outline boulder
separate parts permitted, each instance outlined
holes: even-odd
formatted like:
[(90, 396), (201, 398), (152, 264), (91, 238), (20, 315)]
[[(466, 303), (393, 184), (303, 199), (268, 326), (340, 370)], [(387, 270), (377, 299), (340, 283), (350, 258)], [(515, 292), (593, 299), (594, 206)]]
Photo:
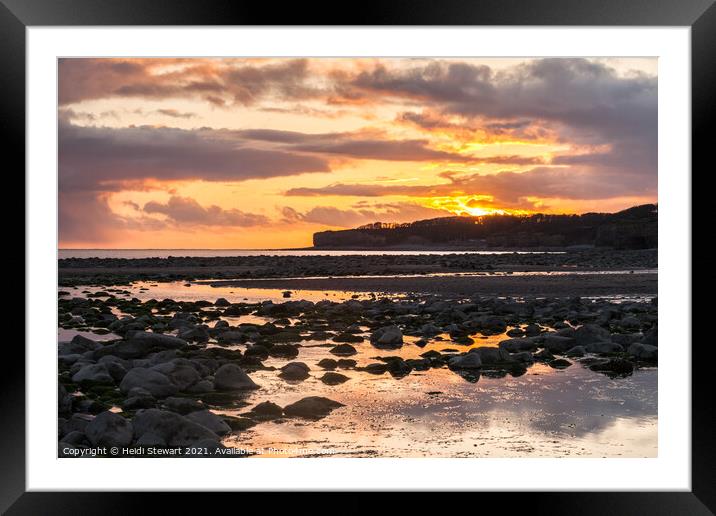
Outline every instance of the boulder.
[(623, 377), (632, 374), (634, 367), (633, 363), (627, 360), (616, 358), (605, 361), (596, 363), (591, 365), (589, 368), (593, 371), (601, 372), (611, 377)]
[(72, 382), (80, 384), (104, 384), (113, 385), (115, 382), (114, 378), (111, 374), (108, 365), (103, 363), (99, 363), (97, 364), (89, 364), (84, 366), (72, 376)]
[(574, 346), (565, 352), (565, 356), (572, 357), (581, 357), (585, 355), (587, 351), (584, 346)]
[(339, 356), (349, 356), (357, 354), (356, 348), (349, 344), (340, 344), (330, 349), (330, 353)]
[(162, 398), (173, 395), (178, 391), (178, 387), (172, 383), (166, 375), (154, 370), (145, 368), (135, 367), (126, 374), (120, 384), (120, 390), (127, 394), (133, 387), (141, 387), (147, 391), (156, 398)]
[(231, 427), (220, 417), (208, 410), (202, 410), (189, 413), (185, 418), (199, 424), (207, 428), (217, 435), (225, 435), (231, 431)]
[(149, 409), (139, 411), (133, 421), (134, 434), (138, 445), (173, 446), (189, 446), (202, 440), (218, 441), (218, 436), (206, 427), (173, 412), (156, 409)]
[(324, 397), (315, 396), (311, 396), (302, 399), (292, 404), (288, 405), (284, 408), (284, 412), (287, 416), (294, 417), (300, 417), (308, 419), (319, 419), (326, 416), (335, 409), (344, 406), (343, 404)]
[(87, 351), (93, 351), (103, 346), (99, 343), (81, 335), (75, 335), (70, 342), (66, 342), (60, 343), (58, 354), (60, 355), (81, 354)]
[(133, 430), (132, 423), (125, 418), (117, 414), (107, 411), (98, 414), (85, 428), (85, 434), (90, 443), (94, 446), (109, 447), (125, 447), (131, 444), (133, 437)]
[(468, 354), (452, 357), (448, 361), (448, 365), (450, 369), (478, 369), (482, 367), (482, 361), (478, 353), (466, 353)]
[(201, 377), (196, 368), (189, 360), (182, 358), (177, 358), (168, 362), (162, 363), (152, 367), (152, 370), (157, 371), (167, 376), (172, 383), (181, 391), (186, 389), (200, 380)]
[(327, 358), (321, 360), (316, 364), (323, 369), (327, 370), (331, 370), (336, 369), (337, 365), (337, 361), (333, 359)]
[(402, 346), (403, 342), (403, 334), (399, 327), (393, 325), (376, 329), (371, 335), (370, 340), (373, 345), (380, 348), (398, 348)]
[(542, 344), (543, 348), (548, 350), (553, 353), (563, 353), (575, 346), (575, 338), (549, 333), (542, 336)]
[(521, 338), (513, 338), (501, 341), (498, 346), (508, 352), (513, 353), (524, 351), (531, 351), (536, 349), (536, 345), (535, 341), (531, 338), (527, 337)]
[(639, 343), (634, 343), (626, 350), (629, 354), (640, 360), (649, 361), (656, 361), (658, 357), (658, 347), (651, 345)]
[(576, 329), (574, 333), (574, 337), (576, 344), (581, 345), (586, 347), (590, 343), (602, 341), (610, 341), (610, 335), (609, 331), (602, 327), (595, 324), (585, 324)]
[(263, 417), (281, 417), (283, 414), (283, 409), (278, 405), (270, 401), (266, 401), (256, 405), (251, 409), (251, 413), (258, 416)]
[(229, 363), (223, 365), (217, 369), (214, 379), (214, 387), (218, 390), (228, 391), (250, 389), (256, 389), (260, 387), (237, 365)]
[(343, 383), (349, 380), (350, 378), (342, 374), (334, 372), (326, 372), (320, 379), (324, 384), (329, 385), (338, 385)]
[(68, 394), (64, 386), (60, 383), (58, 383), (58, 414), (70, 414), (72, 407), (72, 395)]
[(163, 400), (163, 406), (168, 410), (184, 415), (194, 412), (206, 409), (206, 406), (200, 401), (190, 398), (170, 397)]
[(479, 355), (482, 363), (485, 364), (491, 364), (509, 362), (514, 361), (513, 357), (503, 348), (487, 347), (478, 347), (470, 350), (469, 353), (475, 353)]
[(305, 363), (301, 362), (292, 362), (281, 367), (281, 373), (278, 375), (282, 378), (288, 380), (303, 380), (309, 377), (309, 373), (310, 369)]

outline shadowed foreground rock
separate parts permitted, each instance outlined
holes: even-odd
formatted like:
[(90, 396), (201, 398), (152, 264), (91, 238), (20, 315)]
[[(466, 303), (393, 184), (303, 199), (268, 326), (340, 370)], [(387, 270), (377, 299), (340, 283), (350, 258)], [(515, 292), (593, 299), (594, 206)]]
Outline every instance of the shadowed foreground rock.
[(298, 417), (309, 419), (319, 419), (326, 416), (335, 409), (345, 406), (340, 403), (324, 397), (311, 396), (302, 399), (292, 404), (288, 405), (284, 408), (284, 412), (287, 416)]

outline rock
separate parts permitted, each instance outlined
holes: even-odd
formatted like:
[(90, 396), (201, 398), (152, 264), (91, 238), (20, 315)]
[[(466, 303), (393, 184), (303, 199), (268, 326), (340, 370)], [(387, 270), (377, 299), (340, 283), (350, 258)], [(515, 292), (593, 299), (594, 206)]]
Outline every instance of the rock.
[(553, 368), (558, 369), (564, 369), (572, 365), (573, 364), (569, 361), (561, 358), (557, 358), (548, 362), (548, 365)]
[(482, 367), (482, 362), (479, 353), (468, 353), (460, 356), (451, 357), (448, 361), (448, 365), (450, 369), (478, 369)]
[(348, 359), (342, 358), (343, 359), (338, 359), (337, 364), (338, 368), (345, 369), (349, 369), (353, 368), (357, 365), (357, 361), (352, 359)]
[(634, 343), (626, 350), (629, 354), (640, 360), (649, 361), (656, 361), (658, 358), (658, 347), (646, 344), (638, 343)]
[(131, 423), (125, 418), (117, 414), (107, 411), (105, 411), (96, 416), (93, 421), (89, 423), (85, 429), (85, 434), (90, 443), (94, 446), (107, 447), (126, 447), (131, 444), (133, 437), (133, 428)]
[(222, 297), (223, 298), (219, 298), (215, 301), (214, 306), (221, 307), (225, 307), (230, 306), (231, 303), (226, 299)]
[(360, 343), (364, 341), (364, 339), (362, 336), (353, 334), (348, 332), (344, 332), (337, 335), (331, 339), (335, 342), (354, 343)]
[(121, 405), (123, 410), (127, 411), (143, 409), (152, 408), (156, 407), (156, 399), (148, 393), (145, 395), (132, 395), (130, 394), (128, 398), (123, 401)]
[(326, 372), (320, 379), (324, 384), (329, 385), (336, 385), (341, 384), (349, 380), (350, 378), (342, 374), (334, 372)]
[(248, 346), (244, 353), (244, 356), (253, 356), (258, 357), (264, 360), (269, 357), (269, 350), (265, 346), (258, 344), (254, 344)]
[(309, 373), (310, 369), (305, 363), (301, 362), (292, 362), (281, 367), (281, 373), (278, 375), (282, 378), (288, 380), (303, 380), (309, 377)]
[(525, 335), (525, 331), (520, 328), (510, 328), (506, 333), (507, 336), (512, 337), (521, 337)]
[(565, 356), (572, 357), (581, 357), (585, 355), (587, 351), (586, 350), (583, 346), (574, 346), (565, 352)]
[(482, 363), (485, 364), (490, 364), (510, 362), (514, 361), (513, 357), (503, 348), (485, 347), (478, 347), (470, 350), (468, 353), (475, 353), (479, 355)]
[(499, 347), (511, 353), (519, 352), (524, 351), (531, 351), (537, 348), (535, 342), (532, 338), (524, 337), (522, 338), (515, 338), (504, 340), (498, 343)]
[(553, 354), (548, 350), (546, 349), (542, 349), (533, 355), (536, 361), (545, 362), (552, 360), (555, 358)]
[(208, 393), (214, 391), (214, 385), (212, 381), (208, 379), (203, 379), (194, 384), (186, 389), (185, 392), (193, 394), (199, 394)]
[(334, 409), (344, 406), (343, 404), (324, 397), (315, 396), (311, 396), (302, 399), (292, 404), (288, 405), (284, 408), (284, 412), (287, 416), (296, 417), (300, 417), (308, 419), (319, 419), (328, 415)]
[(574, 339), (578, 345), (586, 346), (591, 343), (602, 341), (610, 341), (610, 335), (609, 331), (602, 327), (594, 324), (585, 324), (576, 329), (574, 333)]
[(283, 409), (278, 405), (270, 401), (266, 401), (256, 405), (251, 409), (251, 413), (261, 417), (269, 417), (274, 418), (283, 416)]
[(218, 436), (206, 427), (173, 412), (155, 409), (140, 410), (133, 421), (134, 432), (138, 445), (183, 446), (188, 446), (205, 439), (217, 442)]
[(93, 351), (102, 347), (100, 343), (86, 337), (79, 335), (75, 335), (70, 342), (60, 343), (58, 353), (60, 355), (81, 354), (87, 351)]
[(421, 335), (425, 337), (431, 337), (442, 333), (442, 330), (433, 324), (429, 323), (422, 326), (420, 330)]
[(185, 418), (199, 424), (207, 428), (217, 435), (225, 435), (231, 431), (231, 427), (220, 417), (208, 410), (202, 410), (189, 413)]
[(614, 358), (603, 362), (599, 362), (594, 364), (589, 367), (592, 371), (602, 372), (611, 377), (622, 377), (631, 375), (633, 373), (634, 367), (632, 362), (618, 358)]
[(89, 446), (90, 444), (89, 440), (88, 440), (86, 435), (82, 432), (76, 431), (72, 431), (66, 435), (62, 438), (62, 442), (65, 443), (77, 446), (78, 445)]
[(223, 365), (216, 371), (214, 381), (214, 387), (218, 390), (230, 391), (234, 390), (255, 389), (260, 388), (238, 365), (228, 363)]
[(365, 366), (363, 370), (371, 374), (375, 374), (377, 375), (385, 373), (388, 369), (387, 364), (383, 363), (372, 363)]
[(529, 337), (537, 336), (538, 334), (539, 336), (542, 331), (542, 329), (539, 325), (532, 323), (528, 325), (524, 328), (524, 330), (525, 334)]
[(590, 353), (606, 354), (623, 352), (623, 347), (620, 345), (610, 341), (598, 341), (594, 342), (590, 342), (586, 347), (586, 350)]
[(208, 342), (210, 336), (207, 329), (199, 326), (200, 327), (186, 328), (179, 331), (177, 335), (178, 338), (191, 342), (200, 342), (198, 343)]
[(141, 387), (147, 391), (156, 398), (163, 398), (175, 394), (179, 389), (172, 383), (166, 375), (154, 370), (140, 367), (135, 367), (126, 374), (120, 384), (120, 390), (127, 394), (133, 387)]
[(286, 358), (295, 358), (299, 353), (297, 346), (289, 344), (277, 344), (272, 346), (269, 350), (269, 355), (273, 357)]
[(642, 340), (642, 344), (656, 346), (658, 346), (658, 328), (655, 326), (650, 329), (644, 333), (644, 336)]
[(191, 398), (169, 397), (164, 400), (163, 404), (165, 409), (184, 415), (194, 412), (206, 409), (206, 406), (200, 401)]
[(115, 381), (109, 370), (107, 364), (101, 363), (96, 364), (90, 364), (83, 367), (76, 373), (72, 376), (72, 380), (74, 383), (85, 384), (103, 384), (114, 385)]
[(532, 364), (535, 360), (534, 355), (527, 351), (516, 353), (511, 355), (512, 360), (519, 362), (523, 364)]
[(152, 370), (157, 371), (167, 376), (171, 382), (181, 391), (183, 391), (200, 380), (202, 379), (197, 370), (189, 360), (182, 358), (177, 358), (170, 361), (152, 367)]
[(543, 347), (553, 353), (562, 353), (575, 346), (575, 338), (558, 335), (551, 333), (547, 333), (542, 336), (542, 343)]
[(323, 369), (327, 370), (331, 370), (336, 369), (337, 365), (337, 361), (333, 359), (325, 358), (318, 362), (317, 365)]
[(72, 395), (68, 394), (64, 386), (60, 383), (58, 383), (58, 414), (69, 414), (72, 409)]
[(63, 423), (61, 430), (61, 434), (66, 435), (74, 431), (78, 431), (84, 433), (88, 424), (93, 420), (95, 416), (87, 414), (78, 413), (74, 413), (68, 420)]
[(330, 353), (340, 356), (348, 356), (355, 355), (357, 352), (353, 346), (349, 344), (340, 344), (330, 349)]
[(377, 347), (390, 348), (398, 348), (402, 346), (403, 342), (403, 335), (399, 327), (392, 325), (376, 329), (371, 335), (370, 340), (373, 345)]

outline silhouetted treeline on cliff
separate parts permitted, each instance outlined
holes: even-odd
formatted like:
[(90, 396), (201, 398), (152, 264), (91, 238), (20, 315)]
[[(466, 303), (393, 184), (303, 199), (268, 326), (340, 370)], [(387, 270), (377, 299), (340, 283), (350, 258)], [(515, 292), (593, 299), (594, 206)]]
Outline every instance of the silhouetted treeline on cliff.
[(657, 204), (647, 204), (633, 207), (616, 213), (588, 213), (580, 215), (493, 215), (477, 217), (463, 216), (446, 217), (401, 224), (385, 224), (379, 222), (350, 230), (317, 232), (313, 236), (314, 248), (373, 248), (411, 246), (458, 246), (524, 248), (539, 247), (555, 247), (585, 245), (621, 249), (644, 249), (657, 247)]

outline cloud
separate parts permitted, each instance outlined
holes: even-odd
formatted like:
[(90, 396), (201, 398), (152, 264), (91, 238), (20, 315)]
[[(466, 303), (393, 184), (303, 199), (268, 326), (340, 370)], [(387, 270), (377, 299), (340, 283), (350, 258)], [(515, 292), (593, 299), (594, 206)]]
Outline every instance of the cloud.
[(59, 181), (61, 190), (74, 189), (112, 190), (112, 184), (153, 179), (162, 181), (199, 179), (206, 181), (234, 181), (292, 175), (310, 172), (330, 172), (327, 161), (319, 157), (281, 150), (254, 148), (224, 132), (210, 129), (185, 130), (165, 127), (144, 126), (124, 128), (82, 127), (65, 124), (59, 127)]
[(151, 201), (144, 205), (143, 211), (150, 214), (163, 214), (171, 221), (180, 225), (228, 226), (239, 227), (248, 227), (266, 224), (270, 221), (263, 215), (243, 212), (237, 209), (224, 209), (215, 205), (203, 207), (193, 198), (178, 196), (172, 196), (167, 203)]
[(341, 209), (331, 206), (317, 206), (307, 211), (302, 213), (290, 207), (283, 207), (282, 214), (285, 222), (302, 222), (334, 227), (353, 227), (376, 222), (395, 223), (410, 222), (415, 220), (448, 216), (453, 214), (447, 211), (425, 207), (414, 203), (404, 202), (396, 203), (378, 203), (372, 205), (368, 203), (359, 203), (348, 209)]
[(371, 137), (362, 132), (326, 133), (317, 133), (313, 134), (300, 132), (262, 129), (236, 131), (239, 136), (249, 139), (284, 144), (288, 150), (317, 154), (327, 154), (356, 159), (366, 159), (392, 161), (448, 161), (463, 162), (472, 160), (471, 156), (437, 150), (430, 148), (428, 139), (412, 139), (406, 140), (392, 139), (387, 135), (382, 135), (382, 138)]
[(117, 97), (130, 97), (150, 99), (183, 98), (198, 98), (217, 106), (251, 104), (269, 95), (281, 98), (311, 98), (320, 94), (309, 82), (308, 60), (302, 59), (290, 59), (277, 63), (266, 63), (259, 59), (248, 65), (244, 61), (229, 59), (116, 59), (94, 58), (64, 58), (59, 60), (59, 105), (65, 105), (88, 100)]
[(459, 174), (452, 172), (444, 172), (440, 175), (450, 182), (429, 185), (373, 184), (346, 184), (338, 183), (317, 188), (292, 188), (285, 193), (289, 196), (317, 196), (330, 195), (364, 197), (395, 196), (440, 197), (474, 195), (491, 196), (494, 200), (494, 204), (507, 206), (522, 205), (525, 198), (555, 198), (577, 200), (588, 200), (643, 195), (655, 195), (656, 191), (653, 185), (646, 183), (637, 175), (625, 176), (620, 169), (604, 170), (599, 174), (593, 174), (590, 168), (536, 167), (521, 172), (505, 171), (494, 174)]

